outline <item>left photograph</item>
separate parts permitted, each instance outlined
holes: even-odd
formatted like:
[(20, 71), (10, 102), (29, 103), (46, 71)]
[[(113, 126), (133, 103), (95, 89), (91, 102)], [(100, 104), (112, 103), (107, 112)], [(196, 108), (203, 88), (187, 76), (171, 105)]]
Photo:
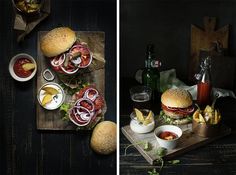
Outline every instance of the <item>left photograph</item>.
[(117, 160), (116, 156), (117, 140), (116, 94), (117, 90), (116, 77), (116, 45), (117, 41), (116, 36), (116, 0), (57, 0), (1, 0), (0, 5), (2, 27), (0, 36), (2, 52), (0, 54), (1, 58), (0, 71), (1, 90), (0, 97), (1, 114), (0, 159), (1, 165), (0, 174), (44, 174), (80, 175), (94, 174), (111, 175), (116, 174)]

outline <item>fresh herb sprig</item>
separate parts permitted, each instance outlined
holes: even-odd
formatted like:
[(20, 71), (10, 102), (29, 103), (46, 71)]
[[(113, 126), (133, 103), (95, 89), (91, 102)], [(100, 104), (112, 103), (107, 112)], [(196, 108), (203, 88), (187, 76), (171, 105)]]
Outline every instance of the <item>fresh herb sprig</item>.
[(141, 145), (143, 145), (145, 151), (148, 151), (152, 149), (152, 146), (150, 142), (146, 141), (139, 141), (141, 142), (137, 142), (129, 145), (125, 148), (125, 153), (124, 154), (126, 157), (127, 153), (127, 149), (132, 146)]
[(152, 170), (153, 171), (148, 171), (148, 174), (151, 175), (159, 175), (159, 171), (158, 173), (154, 167)]

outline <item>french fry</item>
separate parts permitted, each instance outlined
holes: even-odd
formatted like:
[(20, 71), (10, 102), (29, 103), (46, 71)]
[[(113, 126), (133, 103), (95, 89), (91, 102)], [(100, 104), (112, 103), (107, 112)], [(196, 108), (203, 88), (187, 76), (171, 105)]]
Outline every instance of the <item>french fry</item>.
[(205, 121), (201, 113), (199, 113), (199, 122), (201, 123), (205, 123)]

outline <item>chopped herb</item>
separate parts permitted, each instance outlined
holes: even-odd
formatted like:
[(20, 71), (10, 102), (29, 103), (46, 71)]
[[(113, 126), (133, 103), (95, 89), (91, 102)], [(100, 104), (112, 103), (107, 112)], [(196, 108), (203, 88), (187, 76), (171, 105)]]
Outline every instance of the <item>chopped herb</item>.
[(60, 108), (60, 111), (68, 112), (68, 111), (70, 108), (70, 104), (66, 103), (63, 103)]
[(172, 164), (176, 164), (180, 163), (180, 160), (170, 160), (172, 161), (168, 161), (168, 163)]
[(155, 167), (152, 171), (148, 171), (148, 174), (151, 175), (158, 175), (160, 174), (156, 171)]
[(156, 152), (158, 156), (158, 157), (162, 157), (166, 155), (167, 151), (167, 149), (162, 147), (158, 148)]

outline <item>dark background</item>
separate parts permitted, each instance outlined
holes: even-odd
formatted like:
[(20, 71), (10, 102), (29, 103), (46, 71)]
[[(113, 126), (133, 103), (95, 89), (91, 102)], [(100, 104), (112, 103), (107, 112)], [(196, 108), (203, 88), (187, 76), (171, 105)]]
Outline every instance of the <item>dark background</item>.
[[(132, 110), (132, 103), (129, 97), (129, 88), (138, 84), (134, 79), (134, 75), (137, 69), (144, 68), (146, 45), (151, 42), (155, 44), (156, 48), (156, 53), (162, 61), (162, 65), (161, 70), (165, 70), (175, 68), (178, 78), (184, 81), (188, 85), (192, 85), (188, 80), (189, 63), (190, 55), (190, 49), (191, 23), (199, 27), (203, 27), (203, 16), (217, 17), (216, 29), (220, 28), (230, 23), (229, 50), (229, 56), (236, 61), (236, 0), (120, 0), (120, 95), (120, 126), (122, 127), (130, 124), (130, 114)], [(236, 123), (236, 99), (226, 97), (217, 100), (216, 106), (221, 112), (223, 118), (222, 123), (224, 123), (232, 129), (231, 135), (225, 137), (176, 157), (172, 158), (180, 160), (180, 164), (172, 165), (166, 162), (160, 174), (165, 175), (197, 175), (201, 174), (228, 175), (235, 175), (236, 159), (235, 149), (236, 145), (235, 141), (236, 135), (235, 129)], [(129, 147), (126, 155), (124, 155), (125, 149), (131, 144), (120, 130), (120, 174), (128, 174), (133, 175), (142, 174), (146, 174), (154, 168), (159, 170), (160, 166), (151, 166), (134, 147)], [(224, 69), (224, 63), (228, 60), (222, 59), (222, 66), (219, 66), (219, 78), (223, 78), (234, 82), (230, 89), (236, 91), (236, 86), (235, 74), (223, 77), (220, 71)], [(235, 64), (230, 68), (235, 70)], [(233, 71), (226, 68), (229, 73)]]
[[(144, 67), (146, 45), (149, 43), (154, 43), (156, 48), (156, 56), (161, 59), (162, 65), (161, 70), (166, 70), (175, 68), (177, 73), (177, 77), (188, 84), (188, 76), (190, 55), (191, 31), (191, 23), (199, 27), (203, 28), (203, 17), (205, 16), (216, 17), (217, 20), (216, 25), (216, 30), (230, 23), (229, 49), (228, 54), (230, 56), (236, 61), (236, 26), (236, 0), (152, 0), (121, 0), (120, 11), (120, 67), (121, 87), (121, 94), (124, 89), (124, 84), (132, 78), (137, 70)], [(232, 76), (230, 81), (234, 81), (234, 85), (230, 87), (232, 91), (235, 90), (235, 77)], [(126, 95), (121, 95), (121, 103), (123, 101), (122, 97)], [(223, 65), (220, 69), (224, 69)], [(228, 77), (220, 77), (223, 78), (230, 78)]]
[(105, 31), (105, 42), (106, 76), (106, 100), (108, 108), (105, 119), (116, 122), (116, 81), (114, 81), (116, 74), (116, 0), (51, 0), (51, 12), (50, 16), (32, 31), (25, 39), (23, 43), (17, 44), (16, 39), (16, 35), (13, 29), (14, 17), (14, 12), (11, 4), (11, 0), (1, 0), (0, 3), (0, 63), (0, 163), (0, 175), (10, 174), (21, 174), (25, 175), (42, 174), (60, 175), (69, 174), (116, 174), (116, 153), (106, 156), (101, 156), (94, 153), (90, 148), (89, 144), (91, 132), (81, 132), (39, 131), (36, 127), (36, 113), (35, 109), (36, 97), (36, 78), (26, 83), (20, 83), (13, 80), (8, 71), (8, 64), (12, 56), (23, 51), (37, 58), (37, 32), (50, 30), (59, 26), (68, 26), (75, 30), (84, 31)]

